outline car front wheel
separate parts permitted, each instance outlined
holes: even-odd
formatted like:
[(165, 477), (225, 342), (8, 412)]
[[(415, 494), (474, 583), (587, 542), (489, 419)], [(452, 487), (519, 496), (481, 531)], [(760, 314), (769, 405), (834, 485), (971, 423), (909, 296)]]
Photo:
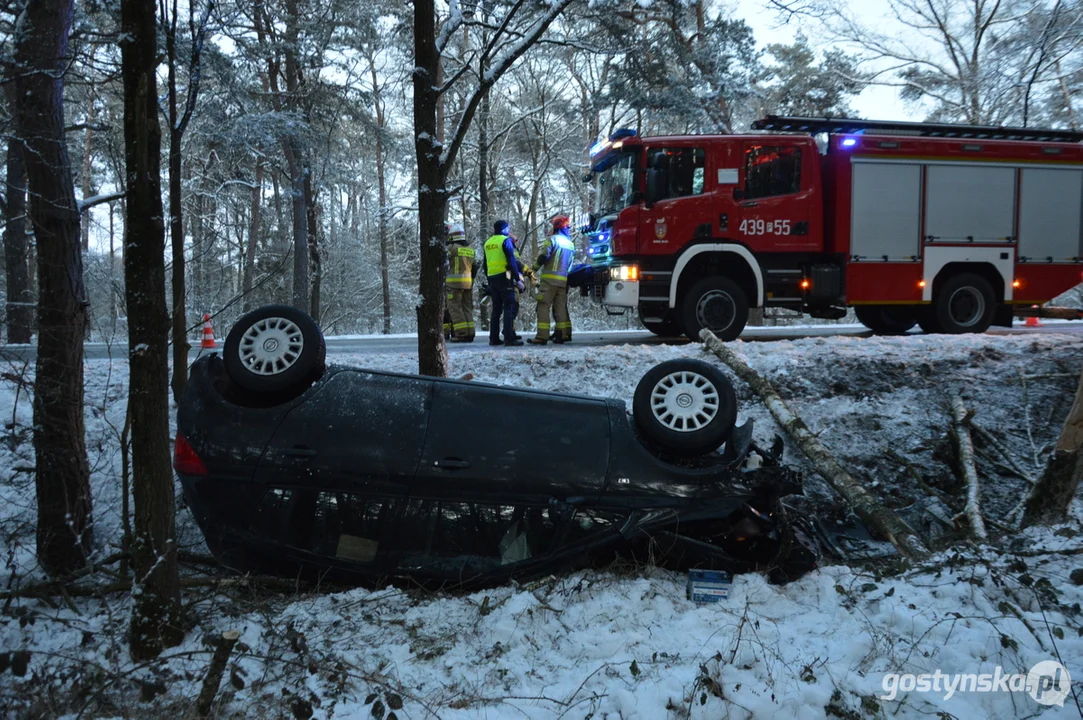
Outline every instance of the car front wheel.
[(304, 312), (292, 307), (281, 305), (268, 305), (249, 312), (237, 321), (226, 338), (223, 350), (223, 358), (227, 374), (236, 385), (248, 392), (274, 394), (298, 394), (323, 374), (326, 350), (322, 333), (316, 322)]
[(647, 372), (637, 386), (632, 404), (636, 427), (643, 436), (666, 452), (683, 456), (703, 455), (716, 449), (730, 437), (736, 421), (737, 411), (735, 394), (731, 384), (719, 367), (697, 360), (681, 359), (661, 363)]

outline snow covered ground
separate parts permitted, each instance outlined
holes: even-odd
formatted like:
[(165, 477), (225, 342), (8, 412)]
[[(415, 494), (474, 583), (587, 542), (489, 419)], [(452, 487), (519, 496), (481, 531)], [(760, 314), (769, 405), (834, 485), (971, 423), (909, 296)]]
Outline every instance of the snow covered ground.
[[(388, 588), (295, 594), (244, 585), (209, 588), (191, 567), (185, 596), (191, 628), (184, 643), (153, 663), (134, 664), (126, 653), (127, 597), (122, 593), (45, 601), (7, 598), (0, 613), (0, 656), (21, 666), (29, 652), (25, 674), (0, 671), (0, 711), (10, 716), (131, 717), (190, 716), (212, 650), (207, 641), (228, 628), (243, 632), (215, 708), (221, 717), (570, 718), (1079, 717), (1073, 695), (1064, 706), (1041, 706), (1024, 691), (909, 691), (904, 677), (894, 698), (885, 701), (885, 673), (1027, 673), (1037, 662), (1060, 659), (1083, 692), (1083, 589), (1069, 578), (1083, 566), (1083, 526), (1077, 507), (1072, 524), (1015, 535), (991, 526), (997, 544), (976, 549), (943, 536), (939, 555), (926, 565), (827, 566), (787, 586), (770, 586), (760, 575), (738, 575), (727, 602), (697, 607), (684, 597), (684, 575), (643, 566), (570, 573), (461, 596)], [(768, 377), (826, 445), (895, 508), (933, 494), (957, 511), (961, 497), (945, 436), (951, 394), (961, 392), (979, 422), (1005, 445), (1028, 473), (1037, 474), (1068, 410), (1083, 359), (1083, 336), (1046, 334), (1039, 336), (836, 338), (733, 344), (749, 363)], [(676, 357), (706, 357), (698, 345), (542, 349), (532, 354), (489, 350), (452, 355), (453, 373), (481, 381), (622, 398), (630, 403), (637, 381), (652, 364)], [(0, 526), (3, 591), (43, 579), (33, 556), (35, 511), (30, 399), (13, 382), (25, 369), (9, 364), (0, 383)], [(125, 413), (127, 365), (104, 360), (87, 363), (87, 441), (93, 475), (96, 555), (100, 559), (116, 552), (121, 529), (119, 436)], [(1026, 490), (1024, 481), (982, 459), (983, 506), (987, 520), (1004, 518)], [(412, 353), (335, 355), (334, 362), (409, 372), (417, 367)], [(778, 429), (744, 386), (737, 382), (742, 417), (756, 420), (756, 438), (767, 442)], [(185, 551), (207, 552), (187, 510), (179, 509), (178, 530)], [(828, 486), (810, 477), (805, 493), (821, 507), (835, 501)], [(82, 583), (92, 589), (115, 581), (103, 573)], [(804, 466), (803, 457), (788, 449), (787, 461)]]

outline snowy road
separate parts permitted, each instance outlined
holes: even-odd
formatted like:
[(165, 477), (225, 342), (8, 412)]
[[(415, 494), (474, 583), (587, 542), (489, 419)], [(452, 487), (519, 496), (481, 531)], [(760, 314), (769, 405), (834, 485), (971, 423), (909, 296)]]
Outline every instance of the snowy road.
[[(327, 337), (326, 342), (328, 354), (345, 353), (357, 354), (380, 353), (416, 353), (416, 336), (411, 334), (385, 336), (377, 335)], [(835, 325), (767, 327), (748, 327), (742, 335), (742, 340), (749, 341), (793, 340), (810, 337), (864, 337), (872, 335), (863, 325)], [(660, 338), (646, 331), (597, 331), (593, 332), (576, 332), (573, 347), (599, 347), (630, 344), (641, 345), (682, 344), (690, 341), (680, 338)], [(1024, 327), (1019, 321), (1014, 328), (993, 328), (987, 332), (994, 335), (1064, 333), (1083, 334), (1083, 322), (1046, 321), (1042, 326), (1035, 328)], [(127, 343), (86, 343), (85, 356), (87, 360), (118, 358), (127, 358)], [(0, 347), (0, 360), (18, 362), (37, 359), (35, 346), (7, 345)], [(488, 350), (489, 346), (484, 336), (479, 336), (473, 344), (448, 344), (450, 352), (460, 352)], [(525, 345), (517, 351), (537, 351), (541, 349)], [(201, 350), (195, 346), (190, 354), (193, 361)], [(546, 352), (558, 351), (556, 346), (549, 346)], [(223, 339), (219, 337), (219, 348)]]

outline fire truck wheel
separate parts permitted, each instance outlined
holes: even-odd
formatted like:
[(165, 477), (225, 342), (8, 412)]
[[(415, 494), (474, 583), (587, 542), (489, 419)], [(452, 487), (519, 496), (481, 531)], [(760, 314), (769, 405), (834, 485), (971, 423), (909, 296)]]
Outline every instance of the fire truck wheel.
[(996, 310), (996, 301), (991, 285), (986, 279), (977, 274), (965, 273), (950, 278), (939, 288), (933, 304), (933, 311), (937, 324), (942, 328), (942, 332), (951, 334), (970, 333), (983, 333), (990, 327)]
[(685, 333), (692, 340), (698, 342), (701, 329), (708, 328), (723, 341), (732, 341), (739, 337), (748, 320), (748, 300), (743, 290), (732, 279), (725, 277), (713, 277), (705, 279), (694, 285), (683, 301), (682, 310)]
[(935, 308), (932, 306), (923, 306), (918, 310), (917, 321), (919, 326), (924, 333), (929, 334), (939, 334), (944, 332), (936, 318)]
[(223, 360), (228, 377), (241, 389), (250, 393), (286, 397), (299, 394), (321, 376), (325, 367), (325, 342), (318, 324), (307, 314), (295, 308), (281, 305), (269, 305), (254, 310), (241, 317), (232, 328), (223, 346)]
[(903, 335), (917, 324), (917, 318), (913, 309), (909, 307), (883, 306), (856, 306), (855, 311), (858, 321), (878, 335)]
[(666, 452), (682, 456), (700, 456), (715, 450), (729, 438), (736, 422), (737, 406), (734, 389), (724, 373), (716, 366), (699, 360), (679, 359), (664, 362), (650, 369), (637, 385), (633, 400), (633, 416), (636, 427), (645, 438)]

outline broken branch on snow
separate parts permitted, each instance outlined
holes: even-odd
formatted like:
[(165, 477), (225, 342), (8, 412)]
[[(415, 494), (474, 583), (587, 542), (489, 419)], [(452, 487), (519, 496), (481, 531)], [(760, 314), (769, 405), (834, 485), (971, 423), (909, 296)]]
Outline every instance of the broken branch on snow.
[(887, 539), (904, 555), (916, 559), (925, 559), (929, 553), (921, 539), (904, 520), (878, 500), (844, 469), (819, 441), (803, 421), (787, 406), (773, 386), (767, 380), (730, 350), (708, 328), (700, 332), (700, 337), (707, 347), (727, 365), (759, 395), (772, 415), (780, 425), (798, 444), (802, 451), (813, 463), (820, 475), (848, 502), (859, 517), (875, 531)]
[(968, 412), (960, 396), (956, 395), (952, 397), (952, 414), (953, 422), (951, 436), (956, 449), (961, 471), (966, 484), (966, 503), (964, 512), (972, 534), (977, 540), (986, 541), (988, 536), (980, 509), (980, 487), (975, 464), (973, 443), (970, 433), (970, 420), (974, 411)]

